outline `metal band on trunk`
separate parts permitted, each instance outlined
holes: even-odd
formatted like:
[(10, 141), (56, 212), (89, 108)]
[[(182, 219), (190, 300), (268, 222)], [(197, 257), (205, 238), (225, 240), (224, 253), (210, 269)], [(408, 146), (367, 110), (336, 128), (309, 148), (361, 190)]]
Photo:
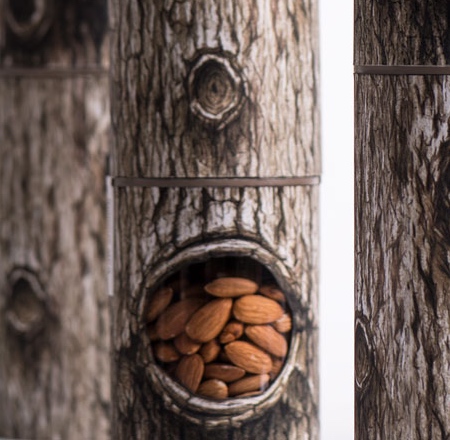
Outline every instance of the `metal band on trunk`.
[(371, 75), (450, 75), (450, 66), (420, 65), (400, 65), (396, 66), (382, 65), (364, 65), (366, 66), (354, 65), (354, 74)]
[(188, 188), (201, 187), (270, 187), (293, 186), (305, 186), (318, 185), (320, 182), (320, 176), (303, 176), (299, 177), (284, 177), (262, 178), (252, 177), (254, 178), (149, 178), (127, 177), (115, 177), (113, 180), (113, 186), (118, 187), (182, 187)]
[(69, 78), (79, 76), (108, 76), (110, 71), (106, 68), (101, 68), (97, 66), (87, 67), (81, 66), (83, 67), (67, 68), (62, 67), (60, 68), (42, 68), (38, 67), (24, 68), (17, 67), (5, 68), (0, 68), (0, 78), (17, 77), (46, 78)]

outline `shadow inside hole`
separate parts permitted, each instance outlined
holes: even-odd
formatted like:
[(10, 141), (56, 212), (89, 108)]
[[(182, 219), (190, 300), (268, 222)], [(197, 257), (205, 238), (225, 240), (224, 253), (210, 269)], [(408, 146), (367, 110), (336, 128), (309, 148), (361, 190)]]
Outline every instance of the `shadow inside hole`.
[(35, 274), (27, 270), (17, 269), (10, 275), (10, 293), (6, 302), (6, 320), (10, 329), (17, 335), (27, 340), (34, 339), (37, 335), (42, 333), (50, 320), (50, 315), (45, 293), (42, 288)]
[(17, 22), (23, 24), (29, 22), (32, 18), (36, 11), (36, 0), (9, 0), (8, 6), (12, 15)]

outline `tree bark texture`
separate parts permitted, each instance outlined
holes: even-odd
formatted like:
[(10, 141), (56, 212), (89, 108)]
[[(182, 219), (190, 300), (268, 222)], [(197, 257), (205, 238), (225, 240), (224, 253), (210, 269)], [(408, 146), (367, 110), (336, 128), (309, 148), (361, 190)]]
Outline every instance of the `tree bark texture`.
[[(37, 6), (50, 5), (42, 14), (50, 20), (41, 34), (26, 20), (27, 6), (35, 2), (3, 2), (2, 41), (0, 67), (0, 391), (0, 437), (16, 438), (77, 439), (105, 439), (110, 437), (110, 405), (109, 310), (105, 276), (106, 219), (104, 174), (105, 160), (109, 145), (109, 83), (104, 71), (107, 67), (106, 4), (99, 0), (87, 4), (71, 1), (55, 5), (50, 2), (36, 2)], [(88, 66), (92, 73), (82, 75), (77, 73)], [(14, 27), (14, 17), (24, 26)]]
[[(450, 439), (450, 363), (450, 312), (449, 293), (450, 259), (449, 200), (450, 164), (449, 115), (450, 101), (448, 76), (431, 75), (413, 76), (356, 75), (356, 250), (356, 324), (355, 329), (356, 439)], [(357, 2), (356, 17), (356, 61), (362, 64), (448, 64), (448, 3), (437, 2), (411, 2), (399, 4)], [(374, 25), (363, 25), (370, 20)]]
[[(318, 66), (316, 4), (310, 1), (290, 2), (279, 4), (267, 1), (255, 1), (243, 3), (214, 1), (204, 5), (196, 2), (159, 2), (149, 5), (136, 1), (114, 1), (110, 2), (114, 37), (112, 53), (113, 99), (112, 114), (116, 137), (116, 175), (161, 177), (288, 176), (317, 175), (320, 171), (318, 140), (317, 72)], [(220, 130), (215, 130), (189, 111), (192, 100), (188, 92), (189, 72), (198, 65), (202, 55), (211, 53), (229, 59), (246, 85), (239, 117)], [(197, 85), (193, 94), (202, 94), (203, 86)]]
[[(317, 320), (317, 185), (265, 186), (263, 180), (254, 187), (235, 187), (231, 178), (316, 177), (320, 174), (317, 92), (317, 44), (316, 5), (312, 2), (193, 2), (145, 2), (112, 0), (110, 4), (112, 19), (112, 113), (114, 133), (114, 176), (125, 179), (115, 186), (114, 202), (115, 206), (113, 330), (114, 432), (117, 438), (190, 439), (194, 438), (241, 439), (318, 439)], [(206, 402), (187, 393), (174, 397), (154, 361), (143, 318), (148, 292), (165, 277), (189, 263), (225, 256), (249, 257), (267, 267), (285, 289), (293, 312), (294, 326), (290, 363), (266, 400), (241, 399), (239, 412), (228, 402)], [(202, 183), (203, 178), (222, 178), (223, 187), (212, 187)], [(176, 186), (177, 178), (198, 179), (193, 187)], [(172, 178), (172, 188), (158, 182), (159, 178)]]
[(424, 2), (420, 0), (413, 0), (406, 2), (355, 0), (355, 37), (354, 60), (356, 65), (444, 65), (449, 64), (450, 56), (450, 41), (449, 24), (450, 6), (448, 2), (436, 0)]

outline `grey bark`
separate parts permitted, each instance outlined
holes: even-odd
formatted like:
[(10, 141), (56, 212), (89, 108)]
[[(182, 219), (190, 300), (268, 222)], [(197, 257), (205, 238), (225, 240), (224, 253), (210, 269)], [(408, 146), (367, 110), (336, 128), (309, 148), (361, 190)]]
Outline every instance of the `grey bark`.
[[(110, 434), (109, 314), (105, 278), (105, 193), (104, 178), (109, 126), (109, 85), (103, 70), (107, 68), (106, 3), (99, 0), (85, 4), (73, 1), (56, 4), (47, 1), (38, 3), (46, 6), (41, 21), (29, 20), (27, 6), (35, 2), (2, 2), (0, 62), (0, 373), (0, 437), (62, 439), (107, 439)], [(80, 76), (78, 71), (88, 68), (98, 72)]]
[[(317, 187), (301, 186), (238, 188), (205, 188), (200, 181), (197, 188), (115, 187), (115, 239), (113, 316), (114, 386), (114, 432), (117, 438), (189, 439), (194, 438), (242, 439), (258, 438), (279, 439), (318, 438), (317, 322)], [(317, 176), (320, 172), (317, 91), (317, 21), (316, 4), (308, 2), (278, 3), (258, 1), (242, 4), (238, 2), (140, 2), (124, 0), (110, 2), (112, 21), (112, 115), (114, 131), (114, 175), (123, 177), (166, 178)], [(154, 362), (143, 319), (147, 293), (159, 282), (185, 264), (225, 255), (254, 258), (272, 271), (289, 296), (295, 324), (292, 362), (285, 372), (273, 402), (248, 400), (242, 403), (242, 414), (237, 414), (224, 403), (199, 404), (187, 394), (174, 397), (162, 381)], [(225, 90), (221, 99), (213, 96), (217, 90)], [(211, 77), (218, 78), (214, 86)]]
[[(450, 393), (450, 340), (449, 265), (450, 233), (448, 226), (450, 207), (448, 196), (450, 179), (449, 152), (449, 80), (447, 76), (367, 76), (356, 76), (356, 150), (355, 155), (356, 177), (356, 283), (355, 370), (356, 382), (356, 439), (406, 438), (411, 439), (450, 439)], [(448, 64), (448, 3), (437, 2), (408, 2), (398, 3), (356, 2), (356, 64)]]

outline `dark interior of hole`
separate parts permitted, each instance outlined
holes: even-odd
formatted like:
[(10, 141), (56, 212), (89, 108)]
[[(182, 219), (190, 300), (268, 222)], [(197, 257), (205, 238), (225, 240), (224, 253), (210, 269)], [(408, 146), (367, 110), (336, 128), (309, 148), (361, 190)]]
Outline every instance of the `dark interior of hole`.
[(9, 8), (13, 15), (15, 19), (19, 22), (27, 22), (30, 20), (36, 9), (35, 0), (9, 0)]
[(41, 301), (37, 296), (29, 282), (25, 278), (21, 278), (14, 283), (12, 291), (12, 295), (10, 300), (9, 309), (15, 314), (16, 318), (24, 323), (28, 323), (40, 318), (44, 312), (44, 308)]
[(197, 72), (195, 78), (194, 87), (194, 91), (198, 99), (204, 90), (205, 85), (212, 79), (212, 84), (210, 84), (211, 90), (216, 94), (219, 89), (218, 83), (221, 82), (222, 87), (227, 88), (233, 88), (233, 82), (227, 70), (223, 66), (218, 63), (214, 61), (206, 62)]
[(224, 277), (241, 277), (251, 279), (261, 285), (277, 284), (276, 280), (270, 271), (257, 261), (247, 257), (233, 257), (229, 257), (213, 258), (205, 262), (189, 264), (183, 267), (175, 273), (167, 278), (162, 284), (184, 283), (191, 285), (201, 283), (207, 284), (217, 278)]

